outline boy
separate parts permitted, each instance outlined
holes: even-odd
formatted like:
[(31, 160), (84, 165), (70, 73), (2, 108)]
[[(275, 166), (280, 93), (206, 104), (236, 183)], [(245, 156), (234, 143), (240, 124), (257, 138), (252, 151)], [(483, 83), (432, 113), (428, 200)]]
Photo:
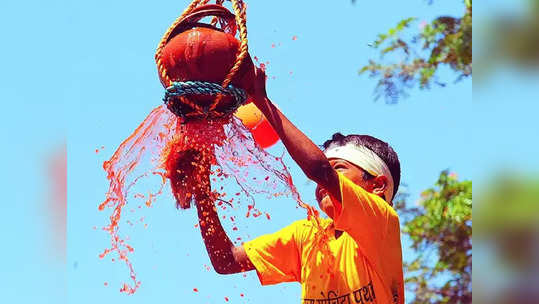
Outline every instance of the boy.
[[(331, 219), (321, 221), (320, 227), (310, 221), (300, 220), (273, 234), (264, 235), (237, 247), (232, 244), (222, 227), (213, 202), (209, 199), (197, 202), (197, 208), (202, 235), (214, 269), (221, 275), (256, 270), (262, 285), (296, 281), (302, 284), (302, 303), (404, 303), (404, 297), (400, 233), (398, 216), (392, 206), (392, 200), (400, 182), (400, 165), (397, 155), (389, 145), (373, 137), (362, 135), (344, 136), (338, 133), (325, 143), (323, 152), (281, 113), (266, 96), (264, 71), (257, 68), (254, 89), (251, 93), (255, 104), (264, 114), (280, 137), (287, 150), (309, 179), (317, 183), (316, 198), (322, 211)], [(319, 229), (324, 229), (326, 234), (320, 233)], [(319, 238), (329, 234), (330, 238)]]

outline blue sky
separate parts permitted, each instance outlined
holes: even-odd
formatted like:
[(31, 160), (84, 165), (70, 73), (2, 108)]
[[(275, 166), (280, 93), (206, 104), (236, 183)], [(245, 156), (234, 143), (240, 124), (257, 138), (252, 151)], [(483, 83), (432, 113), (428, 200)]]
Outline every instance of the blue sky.
[[(222, 276), (204, 268), (209, 262), (199, 232), (193, 226), (196, 222), (195, 210), (177, 211), (168, 191), (149, 209), (144, 209), (135, 216), (144, 216), (149, 229), (136, 228), (129, 231), (135, 251), (131, 258), (142, 286), (134, 296), (126, 296), (118, 291), (122, 282), (128, 280), (128, 270), (120, 263), (96, 257), (109, 243), (107, 235), (95, 227), (106, 225), (107, 213), (96, 210), (109, 185), (101, 165), (161, 100), (164, 91), (157, 77), (153, 55), (162, 34), (187, 5), (187, 1), (136, 2), (119, 1), (69, 2), (51, 1), (46, 3), (0, 3), (0, 28), (8, 44), (0, 50), (0, 62), (7, 73), (0, 74), (0, 86), (4, 108), (2, 135), (14, 148), (2, 151), (7, 171), (8, 204), (4, 204), (4, 248), (0, 256), (8, 275), (0, 279), (0, 289), (5, 303), (45, 302), (43, 295), (53, 304), (61, 298), (71, 303), (137, 303), (162, 302), (225, 303), (225, 295), (233, 303), (299, 303), (300, 284), (284, 284), (261, 288), (255, 274)], [(420, 192), (434, 183), (440, 171), (449, 168), (465, 180), (483, 174), (481, 168), (493, 163), (502, 155), (522, 156), (504, 141), (497, 141), (492, 122), (517, 113), (506, 101), (487, 107), (472, 100), (472, 79), (427, 91), (412, 90), (409, 98), (394, 106), (372, 101), (375, 80), (356, 75), (360, 67), (378, 54), (367, 45), (402, 18), (414, 16), (427, 21), (440, 14), (459, 15), (463, 9), (460, 1), (427, 5), (425, 1), (359, 1), (356, 5), (342, 1), (248, 1), (248, 24), (250, 53), (268, 63), (268, 95), (296, 125), (317, 143), (321, 143), (335, 132), (369, 134), (389, 142), (399, 154), (402, 166), (402, 181), (407, 184), (412, 200), (416, 200)], [(46, 233), (49, 221), (43, 205), (48, 183), (43, 174), (45, 159), (67, 137), (68, 164), (67, 259), (65, 265), (52, 261), (46, 252), (50, 233)], [(257, 202), (272, 215), (272, 219), (243, 220), (238, 236), (246, 239), (277, 230), (306, 215), (290, 198)], [(290, 158), (285, 158), (304, 201), (314, 203), (314, 185), (303, 176)], [(496, 146), (493, 153), (478, 155), (472, 152), (480, 148), (477, 136), (485, 137)], [(480, 97), (512, 95), (511, 90), (499, 89)], [(269, 151), (280, 155), (284, 148), (279, 142)], [(495, 76), (494, 83), (505, 83), (503, 76)], [(531, 111), (521, 115), (528, 120), (534, 119)], [(454, 78), (448, 71), (442, 71), (441, 77)], [(498, 130), (502, 135), (510, 132), (506, 126)]]

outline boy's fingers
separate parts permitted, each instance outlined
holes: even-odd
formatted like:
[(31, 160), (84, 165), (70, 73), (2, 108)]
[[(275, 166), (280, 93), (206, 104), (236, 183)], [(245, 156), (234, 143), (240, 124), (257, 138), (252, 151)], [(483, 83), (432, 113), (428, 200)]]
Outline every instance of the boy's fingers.
[(259, 78), (261, 71), (259, 67), (255, 67), (255, 81), (259, 80)]
[(254, 84), (254, 86), (255, 90), (259, 89), (263, 87), (264, 87), (265, 75), (264, 71), (258, 67), (255, 67)]
[(259, 83), (264, 87), (265, 87), (265, 84), (267, 79), (266, 74), (264, 69), (260, 69), (259, 74), (257, 75)]
[(255, 67), (255, 75), (257, 79), (262, 79), (260, 78), (265, 77), (265, 69), (264, 69), (260, 67)]

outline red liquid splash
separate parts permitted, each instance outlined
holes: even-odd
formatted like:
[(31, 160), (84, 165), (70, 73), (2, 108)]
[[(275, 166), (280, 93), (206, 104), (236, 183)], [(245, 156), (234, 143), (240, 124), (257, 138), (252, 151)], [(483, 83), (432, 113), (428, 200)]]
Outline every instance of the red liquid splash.
[[(146, 196), (139, 193), (132, 195), (133, 199), (143, 199), (148, 208), (162, 192), (163, 188), (168, 180), (178, 208), (189, 208), (191, 204), (208, 197), (213, 197), (221, 208), (226, 208), (225, 204), (230, 206), (234, 203), (239, 203), (238, 197), (249, 199), (247, 216), (257, 217), (265, 213), (256, 208), (254, 194), (265, 194), (268, 198), (291, 195), (299, 205), (307, 210), (308, 218), (312, 220), (319, 226), (318, 213), (313, 207), (302, 202), (290, 175), (281, 157), (275, 157), (259, 147), (253, 139), (251, 134), (243, 125), (240, 120), (232, 116), (226, 119), (183, 123), (163, 105), (154, 109), (142, 123), (119, 147), (111, 158), (103, 164), (110, 184), (105, 201), (99, 205), (99, 210), (112, 209), (110, 224), (102, 228), (110, 234), (111, 246), (99, 255), (100, 259), (112, 253), (125, 263), (130, 272), (131, 284), (123, 283), (120, 291), (131, 295), (140, 287), (133, 266), (128, 257), (134, 250), (120, 233), (119, 224), (130, 191), (139, 181), (152, 176), (159, 176), (157, 189)], [(218, 184), (230, 183), (232, 179), (241, 191), (228, 196)], [(266, 212), (266, 217), (269, 221), (270, 217)]]

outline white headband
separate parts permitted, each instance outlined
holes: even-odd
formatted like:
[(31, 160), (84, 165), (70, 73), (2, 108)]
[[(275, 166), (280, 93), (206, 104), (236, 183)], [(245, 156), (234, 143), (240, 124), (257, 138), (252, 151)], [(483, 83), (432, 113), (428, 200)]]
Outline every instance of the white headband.
[(383, 160), (371, 150), (363, 146), (357, 146), (351, 143), (341, 146), (331, 147), (324, 153), (328, 159), (333, 158), (339, 158), (350, 162), (357, 166), (358, 166), (365, 170), (373, 176), (379, 176), (384, 175), (387, 179), (387, 183), (384, 195), (387, 202), (392, 202), (394, 188), (392, 175), (389, 169)]

